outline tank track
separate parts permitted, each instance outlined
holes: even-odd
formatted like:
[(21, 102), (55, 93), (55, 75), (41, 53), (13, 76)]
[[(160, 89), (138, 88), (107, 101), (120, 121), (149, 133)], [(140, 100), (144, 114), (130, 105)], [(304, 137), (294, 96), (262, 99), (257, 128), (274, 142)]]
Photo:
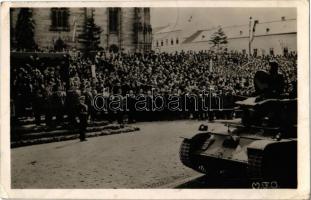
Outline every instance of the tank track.
[(192, 163), (190, 157), (190, 150), (191, 144), (190, 139), (184, 139), (181, 145), (179, 153), (181, 162), (186, 166), (190, 168), (192, 168)]
[(181, 162), (186, 166), (192, 169), (201, 173), (207, 174), (208, 172), (208, 170), (206, 166), (202, 164), (200, 164), (200, 162), (196, 160), (195, 159), (192, 154), (195, 149), (191, 139), (184, 139), (181, 145), (179, 153)]
[(263, 177), (263, 152), (259, 150), (251, 150), (248, 154), (248, 177), (252, 180), (261, 181)]

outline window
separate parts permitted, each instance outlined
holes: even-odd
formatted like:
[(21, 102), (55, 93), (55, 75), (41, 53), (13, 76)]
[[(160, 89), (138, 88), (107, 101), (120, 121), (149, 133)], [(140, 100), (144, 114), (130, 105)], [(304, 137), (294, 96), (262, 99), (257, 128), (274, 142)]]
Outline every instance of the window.
[(174, 42), (172, 38), (171, 41), (171, 45), (174, 45)]
[(272, 48), (270, 48), (270, 55), (273, 56), (274, 54), (274, 49)]
[(144, 8), (144, 12), (145, 14), (149, 13), (150, 9), (148, 8)]
[(244, 32), (240, 30), (240, 35), (244, 34), (242, 33)]
[(253, 56), (256, 57), (257, 57), (258, 49), (254, 48), (256, 49), (253, 49)]
[(242, 52), (243, 55), (247, 54), (246, 53), (246, 49), (243, 49)]
[(180, 39), (176, 38), (176, 44), (179, 44), (179, 40)]
[(51, 25), (50, 29), (53, 31), (69, 31), (69, 25), (68, 21), (69, 17), (69, 12), (68, 8), (52, 8), (51, 11)]
[(156, 42), (156, 46), (158, 47), (159, 46), (159, 42), (157, 40)]
[(118, 32), (119, 17), (118, 16), (119, 12), (119, 8), (109, 8), (109, 32), (112, 33)]
[(166, 39), (166, 45), (168, 45), (168, 39)]
[(205, 35), (202, 35), (202, 39), (206, 38), (205, 37)]
[(163, 39), (161, 42), (161, 46), (163, 46)]
[(270, 29), (268, 28), (266, 28), (266, 33), (269, 33)]
[(288, 55), (288, 48), (286, 47), (284, 47), (283, 51), (283, 55), (286, 56)]

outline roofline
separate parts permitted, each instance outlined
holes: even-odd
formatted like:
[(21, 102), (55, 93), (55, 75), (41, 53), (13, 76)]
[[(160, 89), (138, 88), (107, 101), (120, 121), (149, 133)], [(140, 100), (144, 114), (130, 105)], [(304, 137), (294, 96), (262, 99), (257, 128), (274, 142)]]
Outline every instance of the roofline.
[[(280, 20), (276, 20), (258, 23), (259, 24), (266, 24), (278, 22), (293, 21), (298, 19), (295, 18), (289, 18), (291, 19)], [(248, 24), (245, 24), (241, 25), (236, 25), (224, 26), (222, 27), (221, 25), (221, 28), (226, 28), (239, 27), (248, 26)], [(168, 33), (173, 32), (182, 31), (182, 29), (176, 29), (176, 30), (161, 32), (162, 33), (156, 32), (154, 32), (153, 35), (156, 34)], [(210, 31), (218, 29), (216, 26), (215, 28), (203, 29), (198, 29), (194, 34), (198, 31)], [(167, 27), (170, 27), (168, 26), (164, 27), (163, 29)], [(189, 36), (190, 37), (192, 34)]]
[[(266, 24), (278, 22), (293, 21), (298, 19), (292, 18), (290, 19), (280, 20), (276, 20), (264, 22), (260, 22), (257, 24)], [(249, 24), (240, 24), (242, 25), (237, 25), (223, 26), (224, 27), (220, 26), (222, 28), (240, 27), (245, 26), (249, 26)], [(217, 29), (219, 28), (212, 28), (208, 29), (198, 29), (204, 31), (208, 31)]]
[[(276, 35), (280, 35), (293, 34), (297, 34), (297, 32), (288, 32), (284, 33), (277, 33), (265, 35), (255, 35), (255, 39), (257, 37), (263, 37)], [(249, 38), (249, 36), (242, 36), (240, 37), (234, 37), (228, 38), (230, 37), (226, 38), (229, 39), (227, 40), (234, 39)], [(210, 41), (208, 40), (204, 40), (206, 41), (201, 41), (189, 42), (186, 44), (193, 43), (208, 42)]]
[[(179, 31), (182, 31), (182, 29), (177, 29), (175, 30), (167, 31), (159, 33), (161, 30), (157, 32), (153, 33), (156, 34), (167, 33)], [(165, 26), (165, 28), (166, 28), (166, 27)]]

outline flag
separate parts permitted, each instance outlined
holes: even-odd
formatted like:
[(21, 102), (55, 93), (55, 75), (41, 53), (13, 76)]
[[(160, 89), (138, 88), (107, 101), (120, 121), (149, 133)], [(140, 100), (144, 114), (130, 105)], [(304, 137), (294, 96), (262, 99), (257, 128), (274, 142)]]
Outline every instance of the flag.
[(252, 26), (251, 24), (252, 29), (250, 33), (250, 42), (253, 42), (254, 38), (254, 35), (256, 30), (256, 26), (259, 22), (260, 21), (256, 20), (252, 23), (251, 21)]
[(76, 18), (74, 15), (73, 20), (73, 31), (72, 42), (75, 42), (76, 32)]

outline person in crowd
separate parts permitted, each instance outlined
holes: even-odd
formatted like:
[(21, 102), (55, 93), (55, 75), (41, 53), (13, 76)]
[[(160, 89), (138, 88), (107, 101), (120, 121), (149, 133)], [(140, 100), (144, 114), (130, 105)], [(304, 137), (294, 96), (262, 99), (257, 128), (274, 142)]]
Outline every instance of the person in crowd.
[[(63, 121), (66, 114), (72, 127), (76, 124), (74, 119), (78, 115), (77, 108), (81, 94), (85, 97), (85, 103), (91, 116), (91, 120), (95, 120), (95, 115), (100, 119), (107, 117), (112, 120), (117, 115), (118, 121), (122, 122), (120, 116), (124, 116), (124, 112), (112, 114), (110, 110), (93, 111), (92, 100), (97, 94), (101, 94), (107, 99), (116, 94), (123, 96), (131, 93), (130, 104), (128, 114), (129, 122), (133, 122), (139, 118), (144, 120), (146, 115), (155, 115), (150, 119), (164, 118), (168, 115), (180, 115), (168, 111), (167, 105), (163, 105), (163, 111), (152, 112), (150, 101), (156, 95), (161, 95), (166, 101), (171, 93), (183, 97), (188, 94), (201, 94), (203, 89), (213, 88), (213, 94), (206, 93), (207, 97), (200, 96), (200, 102), (206, 97), (213, 107), (233, 108), (235, 100), (253, 95), (255, 91), (253, 83), (253, 77), (258, 70), (269, 71), (273, 81), (277, 81), (273, 90), (277, 93), (288, 93), (294, 96), (297, 92), (297, 54), (293, 51), (284, 56), (273, 56), (267, 55), (252, 57), (236, 51), (217, 53), (211, 51), (189, 52), (182, 51), (173, 53), (157, 53), (153, 52), (143, 53), (117, 53), (99, 52), (92, 57), (81, 57), (78, 52), (66, 56), (64, 61), (53, 66), (48, 66), (35, 55), (27, 61), (12, 69), (11, 79), (12, 83), (12, 100), (16, 113), (15, 117), (31, 116), (27, 111), (31, 108), (38, 124), (40, 124), (39, 116), (44, 115), (48, 126), (52, 126), (52, 118), (56, 115), (56, 122)], [(191, 103), (194, 99), (190, 99), (189, 111), (182, 110), (182, 115), (187, 118), (190, 116), (203, 119), (207, 117), (201, 108), (196, 111)], [(147, 97), (147, 106), (148, 112), (137, 112), (132, 108), (135, 103), (135, 97)], [(269, 64), (271, 58), (275, 60), (279, 66)], [(215, 113), (208, 111), (208, 118), (214, 118)], [(280, 71), (284, 80), (283, 87), (281, 84), (279, 73)], [(92, 71), (90, 66), (95, 66), (95, 75)], [(180, 98), (182, 106), (186, 98)], [(150, 94), (150, 87), (156, 93)]]

